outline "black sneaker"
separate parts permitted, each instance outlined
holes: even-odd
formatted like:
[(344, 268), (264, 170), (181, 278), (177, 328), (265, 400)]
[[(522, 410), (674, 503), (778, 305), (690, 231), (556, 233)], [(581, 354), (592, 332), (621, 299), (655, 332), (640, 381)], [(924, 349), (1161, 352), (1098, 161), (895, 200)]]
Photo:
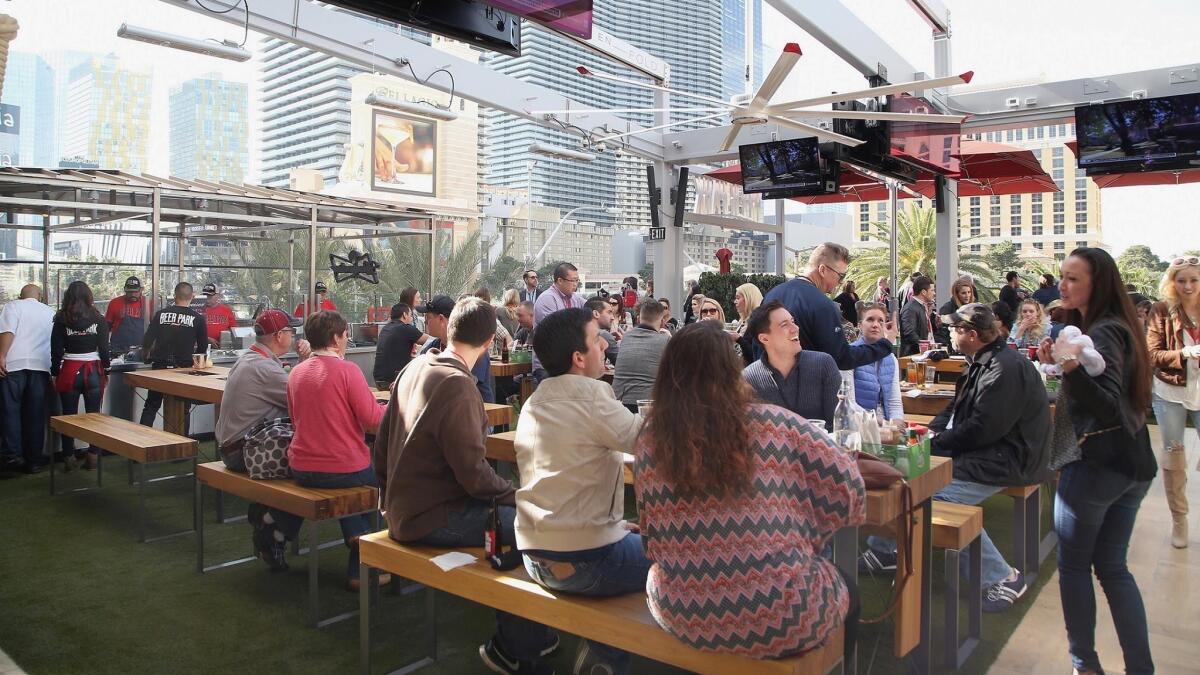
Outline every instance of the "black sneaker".
[(539, 655), (544, 657), (553, 654), (560, 647), (560, 642), (558, 634), (554, 632), (550, 632), (550, 641), (547, 646), (543, 647), (539, 652)]
[(247, 512), (247, 519), (255, 532), (265, 527), (264, 518), (267, 512), (267, 507), (258, 503), (250, 503)]
[(492, 640), (479, 648), (480, 658), (487, 667), (494, 672), (504, 675), (553, 675), (553, 669), (548, 665), (542, 662), (520, 661), (511, 658)]
[(982, 611), (989, 613), (1001, 613), (1012, 607), (1016, 600), (1020, 598), (1027, 589), (1023, 574), (1017, 571), (1016, 579), (1011, 581), (1002, 581), (985, 588), (983, 593)]
[(286, 542), (277, 541), (274, 535), (274, 527), (262, 527), (253, 531), (253, 539), (257, 556), (265, 562), (274, 573), (283, 572), (289, 569), (285, 556)]
[(898, 555), (894, 552), (884, 553), (869, 549), (859, 555), (858, 564), (858, 571), (860, 575), (871, 575), (884, 572), (894, 572), (897, 567)]

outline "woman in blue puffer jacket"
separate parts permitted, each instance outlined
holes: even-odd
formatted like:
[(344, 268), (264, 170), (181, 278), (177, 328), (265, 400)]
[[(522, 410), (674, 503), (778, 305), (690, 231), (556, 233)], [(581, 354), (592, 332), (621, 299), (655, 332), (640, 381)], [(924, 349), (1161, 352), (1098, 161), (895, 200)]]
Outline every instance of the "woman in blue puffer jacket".
[[(860, 407), (870, 411), (882, 408), (885, 420), (904, 419), (904, 414), (899, 383), (899, 366), (895, 355), (889, 355), (882, 360), (856, 368), (852, 371), (855, 394), (855, 400)], [(876, 303), (867, 303), (860, 313), (860, 336), (852, 345), (872, 344), (885, 337), (886, 324), (888, 315), (886, 306)]]

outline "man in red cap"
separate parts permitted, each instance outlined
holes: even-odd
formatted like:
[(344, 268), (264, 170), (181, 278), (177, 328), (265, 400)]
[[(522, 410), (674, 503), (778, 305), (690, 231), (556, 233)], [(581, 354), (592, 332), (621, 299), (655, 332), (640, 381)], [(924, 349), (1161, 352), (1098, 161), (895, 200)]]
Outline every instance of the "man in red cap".
[[(295, 333), (286, 314), (279, 309), (266, 309), (259, 314), (254, 325), (256, 341), (235, 363), (229, 372), (215, 429), (216, 442), (222, 459), (230, 469), (241, 472), (246, 470), (243, 455), (244, 438), (251, 428), (264, 420), (288, 416), (287, 389), (288, 373), (279, 357), (292, 351)], [(252, 540), (258, 555), (274, 570), (286, 569), (282, 536), (276, 536), (274, 525), (278, 519), (265, 506), (251, 503), (247, 517), (253, 527)], [(294, 345), (302, 361), (312, 354), (307, 341), (301, 340)]]
[[(328, 290), (326, 285), (322, 282), (316, 282), (315, 289), (319, 305), (319, 310), (324, 311), (337, 311), (337, 306), (330, 300), (327, 297)], [(306, 303), (299, 303), (295, 309), (294, 316), (301, 319), (305, 318), (307, 313)]]

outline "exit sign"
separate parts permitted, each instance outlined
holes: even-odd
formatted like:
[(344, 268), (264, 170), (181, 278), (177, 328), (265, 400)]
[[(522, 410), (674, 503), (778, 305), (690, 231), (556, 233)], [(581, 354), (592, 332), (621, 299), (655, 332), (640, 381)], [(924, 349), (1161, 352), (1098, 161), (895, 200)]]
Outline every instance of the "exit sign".
[(666, 227), (651, 227), (649, 230), (649, 241), (665, 241), (666, 237)]

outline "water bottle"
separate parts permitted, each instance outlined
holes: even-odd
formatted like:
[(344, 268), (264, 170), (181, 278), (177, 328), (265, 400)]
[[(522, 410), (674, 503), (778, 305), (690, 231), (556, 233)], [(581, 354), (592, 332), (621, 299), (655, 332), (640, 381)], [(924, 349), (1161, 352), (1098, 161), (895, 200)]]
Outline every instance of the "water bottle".
[(833, 427), (833, 436), (838, 445), (848, 452), (858, 450), (859, 433), (851, 412), (849, 398), (851, 390), (849, 384), (844, 380), (838, 394), (838, 403), (834, 412)]

